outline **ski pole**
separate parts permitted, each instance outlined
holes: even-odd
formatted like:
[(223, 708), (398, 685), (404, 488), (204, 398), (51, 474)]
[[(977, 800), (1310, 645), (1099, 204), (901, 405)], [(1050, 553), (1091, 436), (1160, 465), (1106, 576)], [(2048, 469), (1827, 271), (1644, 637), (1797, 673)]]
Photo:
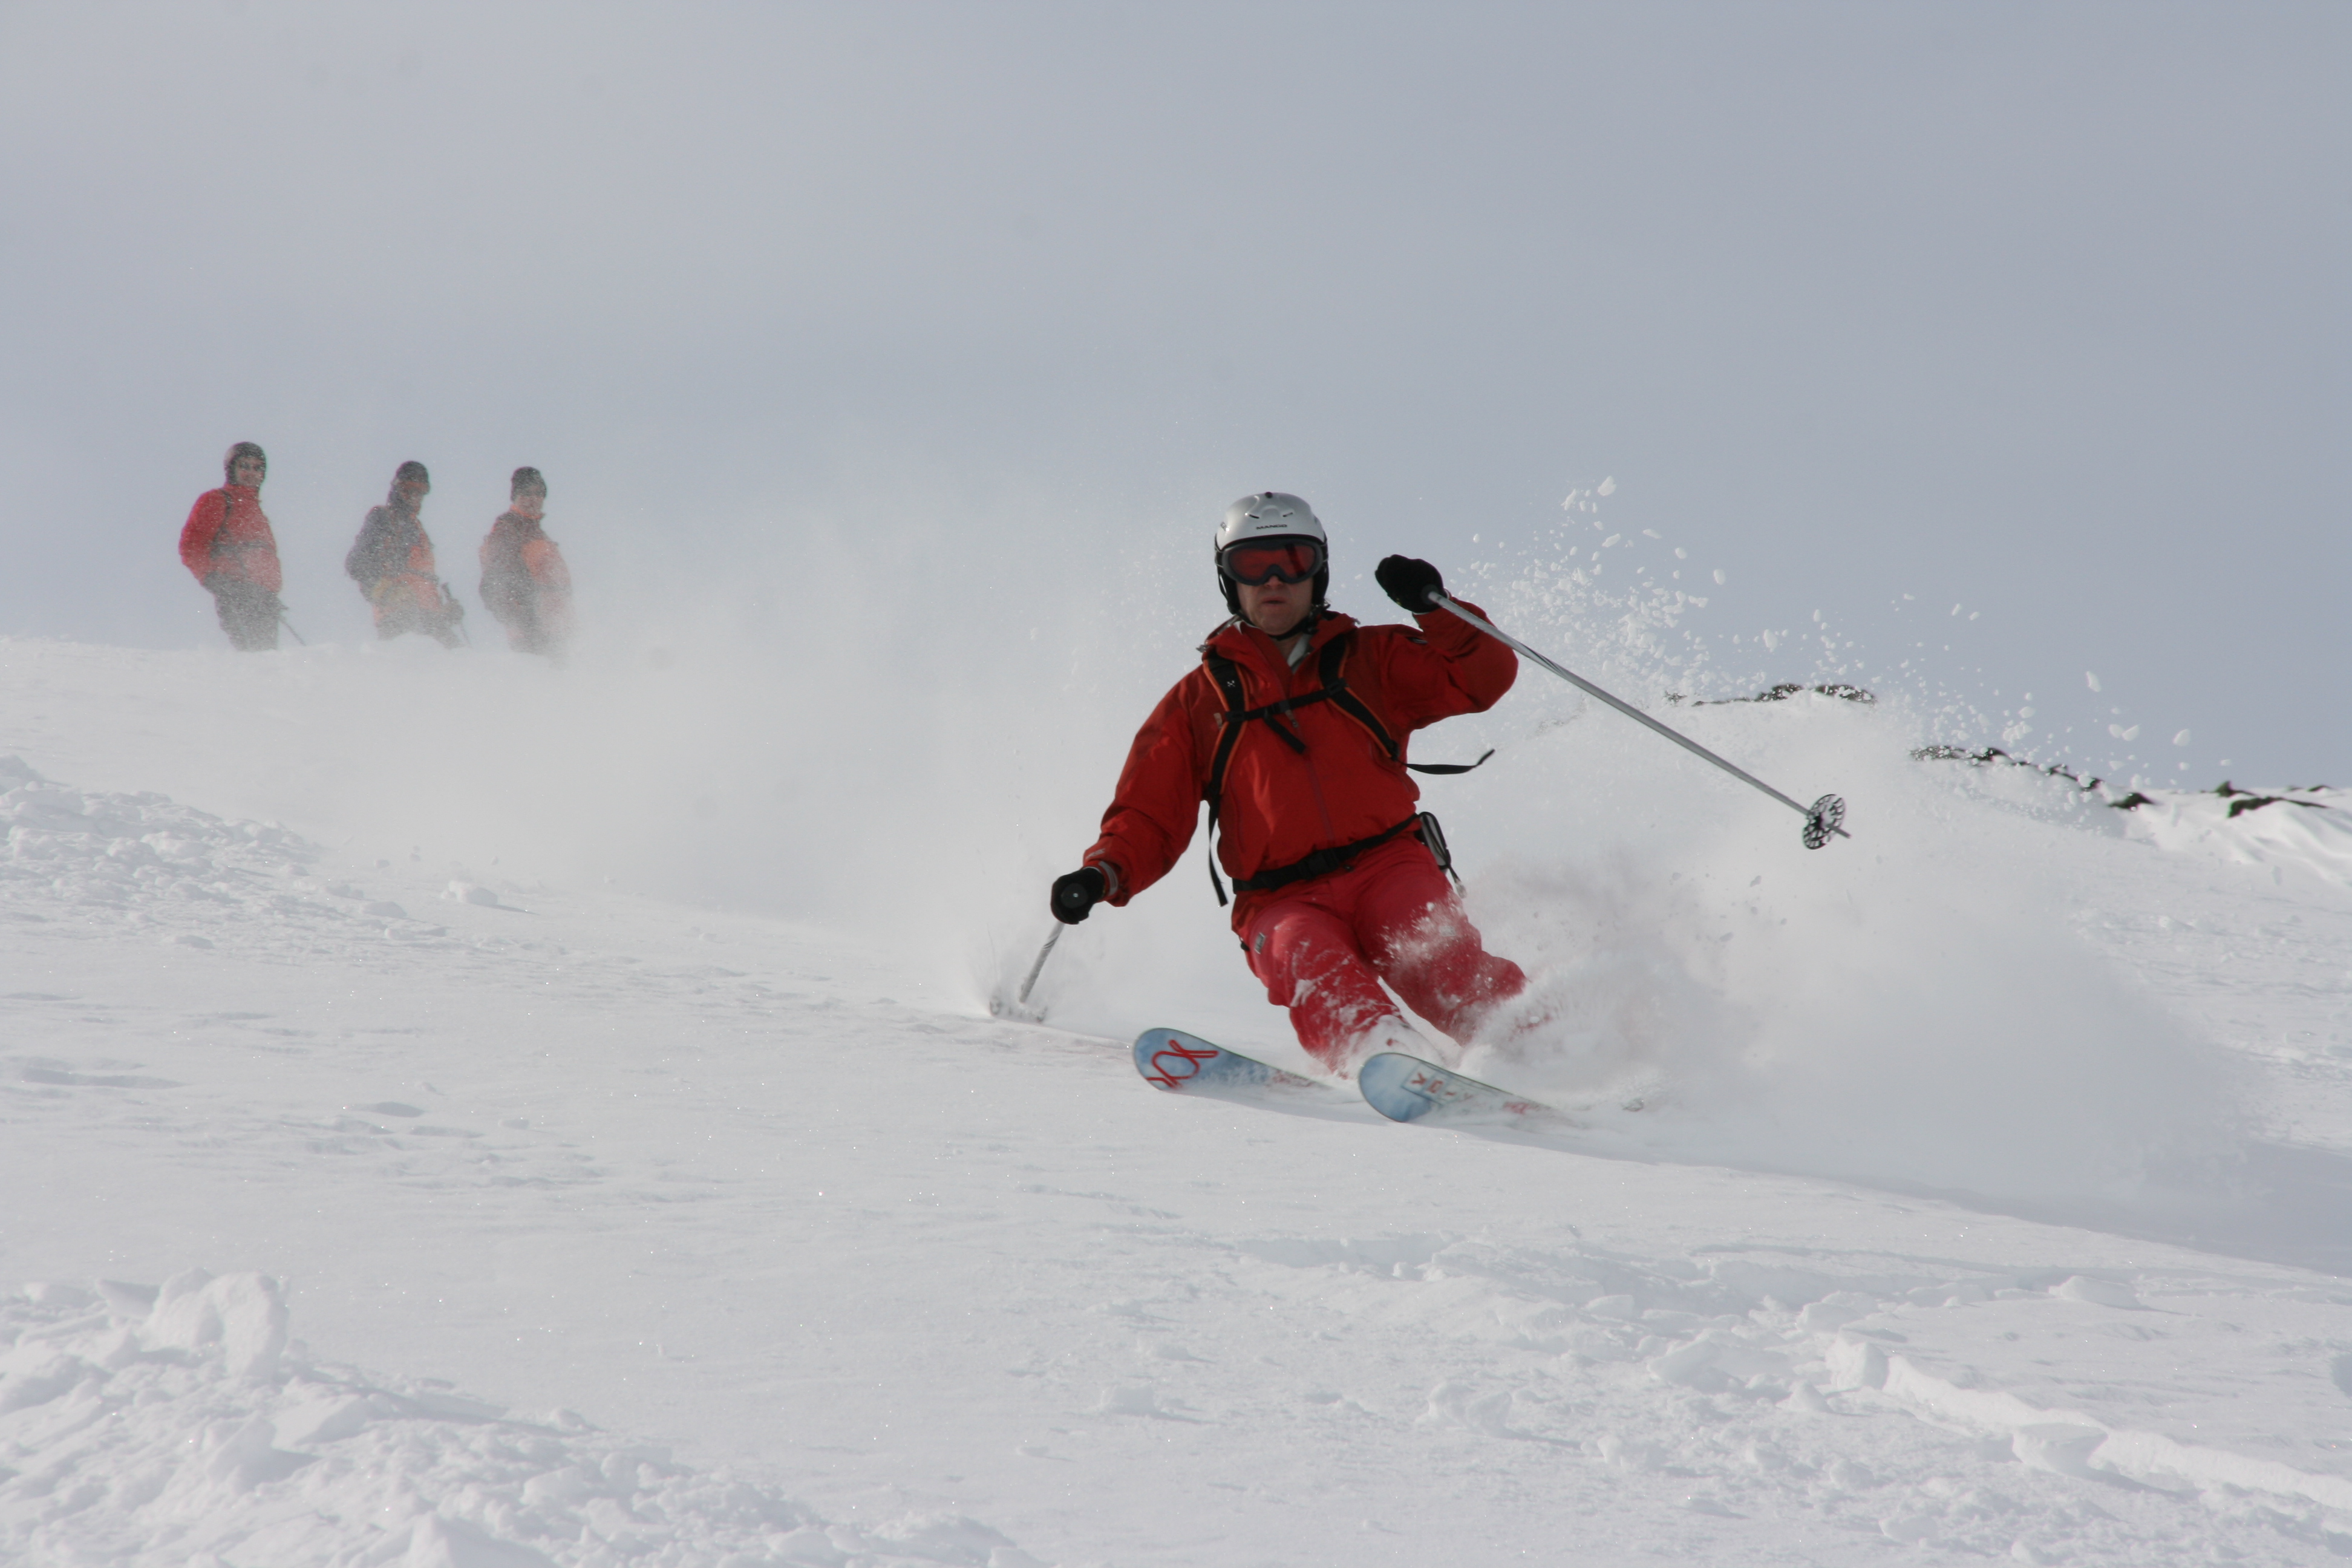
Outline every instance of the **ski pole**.
[(294, 638), (299, 646), (308, 647), (307, 642), (294, 626), (281, 606), (278, 615), (278, 621)]
[(1057, 923), (1049, 934), (1017, 993), (1015, 1005), (1025, 1008), (1046, 962), (1065, 928)]
[(1429, 601), (1493, 637), (1546, 669), (1795, 811), (1806, 819), (1801, 839), (1809, 850), (1824, 847), (1832, 836), (1850, 837), (1842, 827), (1846, 805), (1838, 795), (1823, 795), (1809, 808), (1721, 757), (1500, 630), (1475, 612), (1455, 601), (1440, 589), (1430, 590)]
[(440, 580), (438, 585), (443, 598), (446, 619), (457, 629), (466, 647), (472, 647), (469, 631), (465, 625), (463, 606), (446, 580)]

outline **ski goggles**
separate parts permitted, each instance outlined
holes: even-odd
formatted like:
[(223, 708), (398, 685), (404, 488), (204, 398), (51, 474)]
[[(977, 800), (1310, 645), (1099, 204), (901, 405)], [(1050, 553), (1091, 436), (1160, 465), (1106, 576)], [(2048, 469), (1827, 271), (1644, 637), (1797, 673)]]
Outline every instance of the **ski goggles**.
[(1237, 584), (1262, 585), (1273, 579), (1295, 584), (1311, 580), (1326, 563), (1321, 542), (1306, 538), (1286, 538), (1268, 541), (1246, 542), (1228, 547), (1220, 555), (1220, 568)]

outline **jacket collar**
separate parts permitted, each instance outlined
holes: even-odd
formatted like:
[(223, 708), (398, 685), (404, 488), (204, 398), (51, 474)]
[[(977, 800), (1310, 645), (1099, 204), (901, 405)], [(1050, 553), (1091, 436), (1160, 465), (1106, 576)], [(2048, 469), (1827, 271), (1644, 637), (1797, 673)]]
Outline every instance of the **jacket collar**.
[[(1234, 618), (1221, 627), (1202, 646), (1202, 653), (1216, 652), (1238, 663), (1250, 663), (1265, 673), (1286, 677), (1290, 668), (1274, 640)], [(1331, 640), (1356, 628), (1358, 622), (1343, 613), (1327, 610), (1320, 615), (1308, 637), (1307, 656), (1299, 662), (1302, 668)]]

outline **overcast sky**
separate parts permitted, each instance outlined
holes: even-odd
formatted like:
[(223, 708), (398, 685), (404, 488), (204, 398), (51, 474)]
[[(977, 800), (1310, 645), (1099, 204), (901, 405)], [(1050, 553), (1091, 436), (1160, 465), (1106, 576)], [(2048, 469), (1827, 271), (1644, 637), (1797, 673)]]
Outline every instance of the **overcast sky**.
[(2346, 695), (2352, 427), (2352, 8), (2338, 5), (63, 5), (13, 0), (0, 15), (0, 452), (13, 476), (0, 631), (185, 647), (217, 644), (206, 601), (174, 560), (175, 531), (232, 439), (263, 442), (294, 617), (315, 640), (365, 635), (341, 556), (402, 458), (433, 467), (425, 519), (461, 595), (514, 465), (548, 472), (551, 523), (606, 636), (709, 602), (784, 622), (839, 598), (903, 603), (940, 659), (971, 659), (997, 622), (952, 620), (961, 599), (1133, 593), (1137, 563), (1188, 563), (1148, 582), (1207, 629), (1206, 532), (1238, 493), (1294, 489), (1328, 517), (1343, 575), (1400, 548), (1456, 571), (1573, 525), (1559, 502), (1610, 478), (1606, 526), (1680, 548), (1723, 672), (1812, 680), (1831, 668), (1813, 642), (1758, 653), (1755, 634), (1827, 619), (1857, 674), (1964, 689), (1999, 714), (2035, 694), (2028, 754), (2195, 782), (2352, 783)]

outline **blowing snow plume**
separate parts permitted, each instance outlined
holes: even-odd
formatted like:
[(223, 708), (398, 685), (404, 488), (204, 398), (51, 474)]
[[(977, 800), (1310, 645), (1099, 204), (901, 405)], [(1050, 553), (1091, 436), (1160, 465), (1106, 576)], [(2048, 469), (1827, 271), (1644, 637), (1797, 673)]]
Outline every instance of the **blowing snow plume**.
[[(690, 602), (652, 600), (627, 623), (589, 603), (580, 653), (569, 668), (416, 642), (234, 661), (227, 654), (173, 658), (142, 677), (174, 718), (210, 737), (206, 804), (473, 880), (605, 879), (661, 895), (874, 931), (934, 953), (934, 982), (973, 1001), (1033, 961), (1047, 931), (1045, 888), (1089, 840), (1134, 729), (1219, 617), (1202, 541), (1157, 519), (1075, 520), (1065, 548), (1031, 549), (1053, 531), (1011, 507), (1003, 525), (910, 545), (890, 520), (938, 508), (907, 493), (838, 518), (802, 520), (785, 543)], [(1808, 853), (1788, 812), (1538, 671), (1527, 668), (1501, 705), (1421, 737), (1419, 760), (1498, 756), (1476, 774), (1429, 784), (1490, 941), (1535, 976), (1528, 1035), (1469, 1064), (1532, 1094), (1648, 1096), (1654, 1152), (1981, 1193), (2123, 1195), (2158, 1171), (2229, 1143), (2229, 1099), (2185, 1028), (2146, 1005), (2069, 927), (2068, 866), (2126, 849), (2115, 838), (1998, 805), (1953, 771), (1910, 761), (1927, 723), (1900, 693), (1870, 707), (1806, 691), (1781, 702), (1676, 709), (1678, 729), (1801, 799), (1834, 788), (1853, 802), (1852, 839)], [(1038, 986), (1057, 1024), (1117, 1037), (1171, 1021), (1285, 1060), (1296, 1046), (1240, 960), (1198, 869), (1199, 842), (1161, 885), (1065, 937)], [(1641, 705), (1671, 689), (1731, 695), (1682, 624), (1695, 600), (1646, 584), (1608, 592), (1561, 559), (1459, 574), (1499, 625)], [(107, 687), (127, 653), (64, 649), (44, 679)], [(1334, 601), (1371, 621), (1393, 619), (1346, 553)]]
[(1659, 1116), (1648, 1142), (1657, 1153), (2009, 1196), (2132, 1197), (2150, 1177), (2226, 1147), (2231, 1121), (2224, 1087), (2188, 1031), (2141, 999), (2067, 925), (2066, 854), (2117, 842), (2000, 812), (1905, 762), (1897, 715), (1818, 700), (1696, 718), (1731, 754), (1769, 758), (1779, 771), (1841, 778), (1861, 806), (1850, 853), (1806, 856), (1766, 805), (1752, 808), (1657, 748), (1637, 816), (1614, 816), (1595, 798), (1568, 811), (1542, 775), (1600, 772), (1622, 788), (1643, 765), (1600, 717), (1537, 740), (1485, 789), (1475, 815), (1526, 824), (1523, 856), (1486, 867), (1473, 881), (1473, 914), (1538, 977), (1516, 1017), (1525, 1034), (1474, 1055), (1471, 1070), (1562, 1098), (1643, 1095)]
[[(1478, 773), (1425, 783), (1423, 804), (1443, 816), (1468, 883), (1471, 911), (1495, 949), (1528, 969), (1534, 989), (1465, 1065), (1500, 1082), (1576, 1104), (1644, 1099), (1639, 1138), (1651, 1153), (2015, 1199), (2142, 1202), (2179, 1183), (2200, 1186), (2242, 1142), (2231, 1089), (2191, 1028), (2160, 1012), (2077, 932), (2070, 874), (2130, 850), (2106, 811), (2023, 811), (1909, 755), (1939, 717), (1938, 697), (1896, 689), (1873, 704), (1807, 689), (1774, 703), (1711, 703), (1672, 710), (1676, 729), (1801, 800), (1834, 788), (1852, 801), (1853, 837), (1810, 853), (1787, 810), (1526, 664), (1511, 694), (1487, 714), (1449, 721), (1417, 739), (1418, 761), (1499, 754)], [(1044, 885), (1089, 837), (1128, 738), (1215, 617), (1213, 605), (1186, 622), (1176, 608), (1207, 598), (1177, 548), (1142, 554), (1125, 587), (1151, 615), (1047, 628), (1049, 659), (1014, 667), (1046, 685), (1025, 692), (963, 668), (950, 727), (986, 714), (1006, 744), (1055, 759), (1046, 771), (986, 756), (959, 782), (986, 787), (1013, 838), (984, 851), (998, 869), (965, 907), (1002, 910), (997, 972), (1018, 973), (1045, 937)], [(1116, 1035), (1173, 1020), (1288, 1063), (1296, 1052), (1282, 1014), (1264, 1003), (1196, 869), (1186, 860), (1134, 904), (1068, 933), (1039, 986), (1061, 1023)], [(1685, 625), (1703, 602), (1645, 579), (1606, 589), (1563, 549), (1459, 574), (1500, 626), (1639, 705), (1656, 710), (1669, 689), (1727, 697), (1751, 688), (1711, 670), (1708, 648)], [(1377, 623), (1397, 614), (1340, 570), (1334, 604)], [(1823, 661), (1786, 673), (1847, 693), (1859, 667)], [(989, 803), (945, 791), (929, 806), (987, 818)]]
[[(1829, 660), (1788, 673), (1822, 683), (1769, 703), (1702, 704), (1673, 710), (1676, 729), (1801, 799), (1834, 787), (1853, 802), (1852, 840), (1807, 853), (1784, 810), (1532, 667), (1494, 712), (1433, 731), (1417, 755), (1501, 748), (1481, 773), (1429, 785), (1423, 801), (1445, 816), (1469, 881), (1471, 912), (1495, 946), (1529, 970), (1533, 988), (1465, 1064), (1473, 1072), (1567, 1104), (1644, 1103), (1639, 1142), (1652, 1153), (2011, 1198), (2141, 1201), (2175, 1184), (2203, 1184), (2241, 1140), (2231, 1089), (2193, 1032), (2156, 1007), (2069, 925), (2080, 911), (2069, 872), (2128, 850), (2105, 811), (2026, 811), (1912, 759), (1936, 700), (1902, 690), (1868, 703)], [(1646, 579), (1607, 590), (1568, 551), (1466, 574), (1503, 626), (1639, 705), (1655, 708), (1668, 690), (1731, 694), (1683, 623), (1700, 601)]]

